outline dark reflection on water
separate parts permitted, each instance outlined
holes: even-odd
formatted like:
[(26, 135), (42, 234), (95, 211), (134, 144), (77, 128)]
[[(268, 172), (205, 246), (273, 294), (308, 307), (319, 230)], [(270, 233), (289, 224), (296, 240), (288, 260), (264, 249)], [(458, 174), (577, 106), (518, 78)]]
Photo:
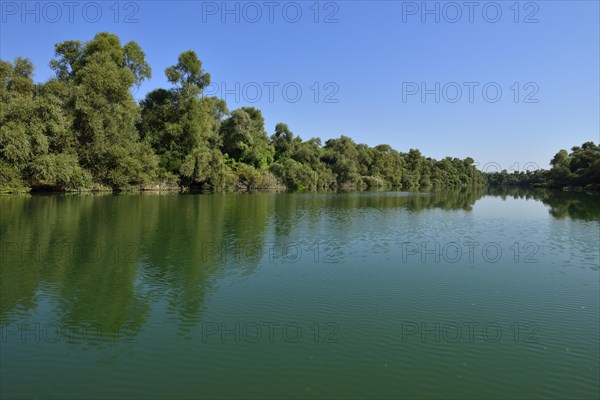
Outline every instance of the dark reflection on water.
[[(233, 194), (183, 195), (61, 196), (1, 197), (0, 202), (3, 211), (0, 232), (2, 251), (0, 322), (6, 322), (39, 306), (43, 297), (59, 316), (63, 325), (94, 326), (106, 333), (121, 329), (135, 335), (131, 327), (140, 327), (147, 318), (151, 301), (159, 297), (166, 299), (168, 312), (176, 314), (182, 326), (197, 320), (202, 311), (204, 297), (214, 283), (210, 277), (215, 274), (252, 274), (260, 264), (260, 259), (247, 256), (233, 268), (222, 262), (236, 257), (236, 242), (244, 251), (250, 246), (264, 247), (265, 233), (270, 220), (276, 237), (284, 243), (301, 220), (306, 220), (309, 230), (317, 229), (325, 212), (362, 209), (403, 209), (414, 211), (435, 208), (446, 210), (469, 210), (484, 193), (482, 189), (423, 193), (382, 192), (303, 194)], [(340, 215), (341, 229), (350, 229), (353, 220)]]
[[(88, 381), (91, 365), (96, 378), (114, 382), (119, 396), (166, 395), (137, 381), (132, 370), (141, 369), (152, 376), (148, 366), (167, 358), (175, 367), (165, 364), (155, 378), (157, 386), (164, 374), (184, 386), (164, 390), (187, 397), (261, 397), (266, 394), (295, 395), (311, 379), (315, 396), (366, 395), (393, 397), (399, 393), (393, 376), (406, 376), (409, 359), (420, 372), (402, 383), (408, 397), (481, 396), (499, 393), (514, 397), (518, 394), (588, 396), (599, 388), (588, 379), (598, 371), (589, 355), (598, 350), (589, 327), (597, 326), (597, 307), (588, 300), (598, 295), (597, 274), (597, 247), (598, 195), (521, 189), (482, 188), (422, 193), (386, 192), (172, 195), (67, 196), (0, 197), (0, 323), (3, 327), (2, 394), (7, 396), (48, 397), (47, 386), (58, 378), (25, 371), (32, 365), (46, 365), (70, 352), (67, 373), (79, 375), (78, 385), (60, 382), (76, 398), (78, 391), (100, 386)], [(490, 321), (499, 310), (507, 333), (517, 315), (543, 326), (546, 344), (528, 348), (529, 370), (548, 362), (554, 375), (571, 366), (565, 359), (563, 343), (577, 337), (579, 361), (586, 366), (565, 390), (553, 386), (524, 392), (526, 380), (512, 388), (501, 373), (485, 385), (456, 383), (445, 374), (471, 356), (475, 365), (493, 356), (496, 363), (472, 369), (473, 379), (483, 383), (486, 374), (501, 364), (506, 371), (522, 367), (518, 348), (457, 349), (395, 343), (404, 317), (414, 320), (464, 314), (464, 320)], [(311, 342), (291, 348), (289, 343), (253, 350), (198, 343), (202, 326), (216, 315), (256, 321), (283, 315), (288, 320), (335, 321), (343, 327), (339, 346), (319, 347)], [(421, 262), (417, 255), (402, 263), (398, 251), (404, 241), (441, 240), (461, 242), (474, 239), (510, 246), (514, 241), (539, 243), (539, 265), (511, 264), (512, 255), (495, 264)], [(476, 216), (477, 203), (487, 195), (511, 200), (517, 208), (521, 199), (544, 203), (551, 216), (510, 229), (510, 216), (500, 211), (491, 217)], [(23, 349), (19, 334), (12, 332), (22, 323), (61, 326), (69, 337), (58, 345), (47, 341)], [(199, 367), (199, 356), (213, 361), (212, 369), (202, 370), (206, 380), (200, 389), (190, 371)], [(257, 389), (254, 379), (286, 372), (277, 382)], [(223, 368), (235, 368), (234, 385), (222, 380)], [(451, 392), (427, 383), (442, 377)], [(557, 271), (565, 262), (586, 272)], [(322, 263), (326, 255), (341, 256), (337, 264)], [(371, 354), (380, 354), (377, 367), (367, 363)], [(321, 361), (304, 365), (315, 354), (322, 354)], [(88, 355), (100, 354), (106, 369)], [(335, 242), (350, 246), (336, 254)], [(302, 257), (294, 258), (295, 248), (303, 250)], [(547, 346), (557, 353), (542, 356)], [(563, 333), (577, 320), (577, 329)], [(32, 378), (41, 386), (30, 390)], [(321, 253), (314, 253), (314, 243), (319, 244)], [(352, 374), (355, 384), (343, 381)], [(107, 386), (102, 396), (112, 395)], [(255, 363), (254, 368), (235, 369)]]
[[(260, 265), (260, 258), (242, 252), (264, 247), (268, 225), (274, 230), (274, 236), (284, 244), (301, 221), (307, 223), (309, 232), (317, 232), (324, 215), (333, 211), (340, 231), (352, 229), (352, 216), (343, 214), (344, 210), (371, 209), (403, 209), (416, 212), (431, 209), (470, 211), (475, 203), (487, 192), (482, 189), (426, 193), (380, 192), (286, 194), (260, 194), (65, 196), (0, 197), (3, 212), (0, 232), (2, 251), (0, 321), (6, 322), (39, 306), (43, 297), (65, 325), (85, 326), (91, 324), (105, 331), (126, 330), (131, 335), (137, 333), (130, 327), (140, 327), (147, 318), (153, 299), (164, 298), (168, 312), (175, 314), (182, 328), (197, 321), (202, 312), (204, 298), (219, 277), (235, 274), (253, 274)], [(539, 200), (550, 207), (549, 213), (556, 218), (600, 220), (599, 194), (528, 190), (521, 188), (489, 188), (487, 194), (506, 198)], [(244, 261), (229, 265), (236, 256)]]
[(593, 220), (597, 221), (600, 220), (600, 192), (569, 192), (556, 190), (536, 189), (531, 189), (515, 187), (502, 187), (500, 188), (489, 188), (488, 193), (493, 196), (498, 196), (504, 199), (510, 197), (516, 199), (529, 199), (538, 200), (550, 207), (549, 212), (555, 218), (569, 218), (589, 221)]

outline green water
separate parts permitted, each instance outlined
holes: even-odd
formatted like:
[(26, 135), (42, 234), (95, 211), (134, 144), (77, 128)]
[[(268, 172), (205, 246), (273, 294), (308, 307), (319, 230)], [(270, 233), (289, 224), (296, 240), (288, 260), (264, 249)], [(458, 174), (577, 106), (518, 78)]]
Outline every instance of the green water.
[(599, 398), (599, 252), (600, 214), (598, 196), (576, 193), (474, 190), (431, 193), (368, 192), (358, 193), (72, 196), (1, 197), (0, 338), (0, 396), (4, 398), (268, 398)]

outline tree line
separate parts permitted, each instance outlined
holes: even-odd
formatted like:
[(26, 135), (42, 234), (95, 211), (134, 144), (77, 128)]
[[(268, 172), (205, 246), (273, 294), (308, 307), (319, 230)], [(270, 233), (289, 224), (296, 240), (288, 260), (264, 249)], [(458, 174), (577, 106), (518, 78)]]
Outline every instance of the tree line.
[(526, 186), (560, 188), (585, 188), (597, 190), (600, 189), (600, 146), (591, 141), (583, 143), (581, 146), (576, 146), (572, 147), (571, 152), (563, 149), (558, 152), (550, 162), (551, 169), (547, 170), (540, 169), (533, 171), (517, 171), (510, 173), (506, 171), (491, 173), (487, 176), (489, 184), (495, 186)]
[(473, 166), (473, 159), (446, 158), (440, 161), (425, 157), (417, 150), (401, 153), (386, 145), (372, 147), (356, 143), (346, 135), (322, 143), (318, 137), (305, 140), (294, 134), (286, 124), (278, 123), (271, 137), (266, 133), (264, 119), (260, 110), (245, 106), (230, 112), (222, 99), (203, 95), (203, 91), (211, 82), (194, 50), (180, 53), (176, 63), (164, 71), (171, 87), (153, 90), (138, 104), (131, 90), (152, 75), (141, 46), (132, 41), (123, 45), (115, 34), (99, 33), (91, 41), (83, 42), (73, 40), (55, 44), (55, 58), (49, 63), (56, 75), (44, 83), (33, 83), (33, 63), (23, 58), (0, 62), (0, 98), (2, 105), (0, 113), (0, 188), (4, 192), (33, 189), (74, 190), (120, 190), (157, 187), (202, 189), (215, 191), (281, 188), (293, 190), (345, 187), (399, 187), (483, 185), (486, 177)]
[[(0, 192), (39, 190), (75, 191), (92, 190), (172, 189), (222, 191), (244, 191), (268, 189), (309, 190), (336, 188), (401, 188), (479, 186), (498, 180), (479, 171), (470, 157), (463, 159), (447, 157), (441, 160), (425, 157), (417, 148), (401, 153), (385, 143), (374, 147), (356, 143), (346, 135), (323, 142), (318, 138), (302, 139), (283, 123), (278, 123), (269, 137), (261, 111), (252, 107), (243, 107), (230, 111), (224, 100), (202, 93), (212, 80), (194, 50), (185, 51), (164, 72), (171, 87), (152, 90), (138, 104), (131, 91), (153, 75), (141, 47), (134, 40), (123, 45), (116, 35), (104, 32), (85, 42), (70, 40), (55, 45), (55, 58), (50, 61), (54, 76), (42, 84), (33, 81), (33, 65), (29, 59), (17, 57), (13, 62), (0, 61)], [(562, 179), (568, 178), (563, 166), (577, 168), (579, 161), (565, 163), (561, 158), (557, 163)]]

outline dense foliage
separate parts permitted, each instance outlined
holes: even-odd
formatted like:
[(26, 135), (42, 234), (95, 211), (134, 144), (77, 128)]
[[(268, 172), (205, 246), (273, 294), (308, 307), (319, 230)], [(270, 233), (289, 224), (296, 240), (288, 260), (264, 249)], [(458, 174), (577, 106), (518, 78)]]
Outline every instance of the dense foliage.
[[(261, 111), (251, 106), (229, 111), (223, 99), (203, 95), (211, 79), (193, 50), (184, 51), (165, 73), (171, 87), (152, 90), (138, 105), (131, 91), (152, 74), (141, 47), (133, 41), (122, 45), (117, 35), (99, 32), (90, 42), (66, 41), (55, 45), (55, 58), (49, 63), (56, 76), (43, 83), (33, 83), (33, 64), (28, 59), (18, 58), (12, 62), (0, 61), (0, 193), (34, 189), (67, 191), (88, 190), (167, 189), (197, 189), (217, 191), (270, 189), (309, 190), (332, 188), (412, 188), (436, 186), (479, 186), (487, 184), (487, 177), (474, 167), (472, 159), (445, 158), (438, 160), (423, 156), (419, 150), (411, 149), (405, 154), (384, 144), (373, 147), (357, 143), (345, 136), (322, 143), (318, 137), (305, 140), (294, 134), (286, 124), (278, 123), (272, 135), (268, 136)], [(557, 155), (553, 161), (552, 179), (579, 183), (598, 180), (598, 162), (597, 145), (591, 150), (586, 142), (582, 151)]]
[(580, 146), (576, 146), (572, 148), (570, 153), (565, 150), (560, 150), (553, 158), (550, 163), (553, 167), (549, 170), (541, 170), (509, 173), (505, 170), (501, 172), (497, 173), (488, 174), (488, 181), (490, 185), (523, 186), (543, 186), (560, 188), (567, 187), (573, 188), (582, 187), (593, 189), (600, 189), (600, 147), (592, 142), (587, 142)]

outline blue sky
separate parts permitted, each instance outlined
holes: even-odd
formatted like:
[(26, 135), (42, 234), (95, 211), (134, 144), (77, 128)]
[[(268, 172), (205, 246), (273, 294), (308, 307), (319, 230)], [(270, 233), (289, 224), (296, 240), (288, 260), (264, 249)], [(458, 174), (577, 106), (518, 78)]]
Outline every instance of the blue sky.
[(483, 169), (489, 162), (506, 169), (544, 167), (557, 150), (592, 140), (598, 142), (600, 131), (599, 1), (579, 1), (497, 2), (317, 1), (123, 1), (27, 2), (3, 0), (0, 5), (0, 59), (11, 60), (16, 56), (30, 57), (36, 66), (36, 80), (43, 81), (53, 74), (48, 65), (55, 43), (69, 39), (88, 40), (101, 30), (117, 34), (124, 43), (134, 39), (144, 48), (154, 76), (135, 93), (138, 99), (154, 88), (168, 87), (163, 69), (175, 63), (180, 51), (195, 49), (214, 82), (209, 91), (227, 100), (230, 109), (251, 105), (262, 109), (269, 134), (277, 122), (283, 122), (304, 139), (317, 136), (325, 139), (346, 135), (371, 146), (386, 142), (401, 151), (417, 147), (426, 155), (438, 158), (446, 156), (473, 157)]

